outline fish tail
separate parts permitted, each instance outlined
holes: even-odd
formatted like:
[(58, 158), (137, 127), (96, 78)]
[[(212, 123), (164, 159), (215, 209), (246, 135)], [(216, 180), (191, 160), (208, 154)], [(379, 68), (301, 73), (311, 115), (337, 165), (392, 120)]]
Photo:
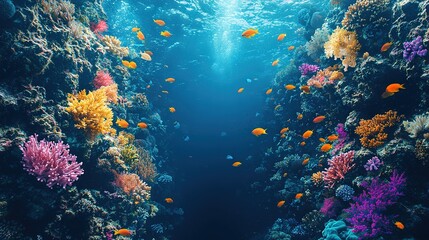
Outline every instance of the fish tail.
[(403, 89), (407, 89), (404, 87), (404, 84), (399, 85), (402, 86), (399, 88)]

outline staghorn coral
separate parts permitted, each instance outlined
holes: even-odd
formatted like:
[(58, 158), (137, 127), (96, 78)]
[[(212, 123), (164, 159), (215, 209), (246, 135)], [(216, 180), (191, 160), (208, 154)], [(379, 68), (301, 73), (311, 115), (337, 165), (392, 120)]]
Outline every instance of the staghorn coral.
[(399, 122), (402, 116), (398, 116), (396, 111), (389, 110), (389, 111), (383, 114), (379, 114), (375, 115), (372, 119), (367, 120), (361, 119), (358, 126), (356, 127), (355, 132), (357, 134), (361, 137), (360, 140), (361, 144), (365, 147), (372, 148), (378, 147), (384, 144), (384, 140), (387, 140), (388, 134), (384, 132), (385, 128), (394, 126), (398, 122)]
[(424, 137), (424, 132), (427, 132), (429, 129), (429, 113), (425, 113), (417, 116), (412, 120), (414, 121), (403, 121), (403, 124), (406, 130), (411, 138)]
[(329, 58), (334, 57), (334, 59), (341, 59), (344, 67), (344, 71), (347, 71), (348, 67), (356, 67), (356, 61), (357, 53), (360, 49), (360, 45), (357, 39), (357, 36), (355, 32), (351, 32), (341, 28), (337, 27), (329, 38), (329, 39), (324, 45), (326, 58), (327, 57)]
[(87, 94), (85, 90), (83, 90), (76, 95), (70, 94), (68, 96), (68, 106), (65, 110), (72, 114), (74, 121), (76, 122), (75, 127), (83, 130), (93, 140), (97, 134), (114, 134), (115, 130), (110, 127), (113, 125), (113, 113), (111, 109), (107, 106), (107, 97), (105, 92), (102, 88), (98, 90), (94, 91)]
[(102, 38), (102, 42), (106, 45), (108, 51), (112, 53), (117, 56), (122, 57), (127, 57), (129, 54), (129, 48), (127, 47), (121, 47), (121, 41), (115, 37), (107, 35)]
[(370, 24), (375, 24), (386, 21), (386, 19), (382, 17), (383, 13), (389, 8), (390, 0), (358, 0), (357, 2), (349, 6), (344, 18), (342, 21), (342, 24), (345, 28), (354, 30), (366, 26)]
[(354, 155), (354, 151), (349, 151), (349, 152), (338, 155), (329, 160), (328, 161), (329, 168), (325, 168), (325, 169), (322, 173), (326, 188), (333, 188), (336, 182), (337, 182), (342, 179), (344, 179), (346, 173), (356, 165), (353, 163)]

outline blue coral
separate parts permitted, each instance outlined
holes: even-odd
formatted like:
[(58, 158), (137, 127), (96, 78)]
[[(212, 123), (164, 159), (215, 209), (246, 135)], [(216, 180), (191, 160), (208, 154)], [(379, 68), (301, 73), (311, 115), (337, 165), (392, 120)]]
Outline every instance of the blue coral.
[(325, 224), (325, 228), (322, 232), (322, 234), (323, 238), (318, 239), (321, 240), (357, 240), (358, 236), (352, 232), (352, 230), (346, 226), (345, 222), (341, 220), (338, 221), (331, 219)]
[(347, 185), (340, 185), (336, 190), (335, 195), (345, 201), (347, 201), (351, 200), (355, 192), (353, 188)]

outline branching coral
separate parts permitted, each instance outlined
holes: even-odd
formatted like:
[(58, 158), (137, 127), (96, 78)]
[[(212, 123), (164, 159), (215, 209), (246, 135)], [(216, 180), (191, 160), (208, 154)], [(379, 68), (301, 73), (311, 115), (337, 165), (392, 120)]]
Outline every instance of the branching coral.
[[(419, 115), (415, 117), (413, 121), (404, 121), (403, 124), (405, 128), (411, 138), (424, 137), (427, 133), (429, 129), (429, 112), (425, 114)], [(426, 132), (426, 134), (423, 133)]]
[(307, 55), (311, 57), (314, 60), (318, 59), (323, 53), (324, 47), (323, 47), (325, 42), (328, 41), (329, 37), (329, 32), (328, 28), (325, 24), (322, 28), (318, 28), (315, 32), (310, 41), (308, 41), (305, 45), (305, 47), (307, 51)]
[(384, 114), (379, 114), (375, 115), (372, 119), (367, 120), (361, 119), (358, 126), (356, 127), (355, 132), (357, 134), (361, 137), (360, 140), (361, 144), (365, 147), (374, 148), (383, 145), (388, 136), (388, 134), (384, 132), (386, 128), (394, 126), (398, 122), (399, 122), (401, 118), (396, 111), (390, 110)]
[(337, 182), (342, 179), (344, 179), (346, 173), (356, 165), (353, 163), (354, 155), (354, 151), (349, 151), (349, 152), (338, 155), (329, 160), (328, 161), (329, 168), (325, 169), (326, 170), (322, 172), (323, 176), (323, 179), (327, 188), (333, 188), (336, 182)]
[(327, 57), (329, 58), (334, 57), (334, 59), (341, 59), (344, 66), (344, 71), (347, 71), (348, 66), (355, 67), (356, 65), (356, 61), (357, 53), (360, 49), (360, 45), (357, 39), (357, 36), (355, 32), (351, 32), (341, 28), (337, 27), (337, 29), (333, 32), (328, 41), (324, 45), (326, 58)]
[(326, 68), (323, 70), (318, 71), (316, 75), (312, 77), (307, 81), (307, 85), (309, 86), (313, 86), (317, 88), (321, 88), (325, 86), (326, 85), (335, 84), (333, 83), (337, 80), (341, 80), (344, 76), (343, 72), (338, 71), (338, 67), (339, 66), (335, 65), (334, 66)]
[(382, 17), (383, 12), (387, 11), (389, 6), (390, 0), (358, 0), (357, 2), (349, 6), (344, 18), (342, 21), (342, 25), (348, 29), (355, 29), (360, 28), (365, 26), (383, 21), (386, 21), (386, 19)]
[(113, 113), (111, 109), (107, 106), (107, 97), (105, 92), (102, 88), (98, 90), (94, 91), (87, 94), (85, 90), (83, 90), (76, 95), (70, 94), (68, 96), (68, 106), (65, 110), (73, 115), (74, 121), (76, 122), (75, 127), (83, 130), (87, 133), (92, 140), (97, 134), (106, 134), (116, 132), (111, 127), (113, 123)]
[(131, 195), (133, 198), (135, 202), (139, 202), (150, 199), (150, 193), (151, 187), (148, 186), (145, 182), (141, 181), (141, 180), (138, 175), (134, 174), (120, 174), (116, 172), (114, 172), (115, 176), (115, 180), (114, 184), (118, 187), (122, 189), (127, 195)]
[(106, 35), (102, 38), (102, 42), (106, 45), (108, 51), (112, 53), (117, 56), (122, 57), (127, 57), (129, 54), (129, 48), (127, 47), (121, 47), (121, 41), (115, 37)]
[(318, 185), (322, 183), (323, 181), (323, 177), (322, 172), (318, 171), (318, 172), (312, 174), (311, 179), (314, 185)]

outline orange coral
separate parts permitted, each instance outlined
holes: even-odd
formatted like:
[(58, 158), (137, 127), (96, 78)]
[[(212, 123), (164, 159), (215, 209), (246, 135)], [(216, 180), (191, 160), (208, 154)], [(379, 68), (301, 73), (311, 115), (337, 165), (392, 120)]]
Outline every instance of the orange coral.
[(394, 126), (398, 122), (399, 122), (401, 118), (396, 111), (389, 110), (389, 111), (383, 114), (379, 114), (375, 115), (372, 119), (367, 120), (361, 119), (358, 126), (356, 127), (355, 132), (357, 134), (361, 137), (360, 140), (361, 144), (365, 147), (374, 148), (383, 145), (385, 140), (388, 138), (388, 134), (384, 132), (385, 128)]
[(323, 181), (323, 176), (321, 171), (319, 171), (317, 172), (312, 174), (311, 179), (314, 184), (314, 185), (318, 185), (322, 183)]
[(328, 41), (324, 44), (325, 52), (326, 57), (329, 58), (334, 57), (334, 59), (341, 59), (344, 67), (344, 71), (347, 71), (348, 66), (352, 67), (356, 67), (356, 61), (357, 53), (360, 49), (360, 45), (357, 39), (357, 36), (355, 32), (348, 31), (344, 29), (337, 27), (330, 37)]
[(132, 197), (137, 201), (145, 200), (149, 200), (151, 187), (148, 186), (145, 182), (141, 181), (141, 180), (138, 175), (134, 174), (120, 174), (115, 171), (113, 171), (113, 172), (115, 176), (115, 180), (114, 184), (118, 187), (120, 188), (128, 195), (132, 194)]
[(325, 86), (325, 85), (332, 84), (337, 80), (341, 80), (344, 76), (344, 74), (339, 71), (338, 72), (338, 67), (339, 66), (335, 65), (324, 69), (325, 70), (319, 70), (316, 74), (316, 75), (312, 77), (307, 81), (307, 85), (309, 86), (313, 86), (317, 88), (321, 88)]
[(115, 83), (110, 85), (101, 87), (100, 89), (104, 90), (108, 101), (112, 103), (117, 104), (118, 102), (118, 85)]

